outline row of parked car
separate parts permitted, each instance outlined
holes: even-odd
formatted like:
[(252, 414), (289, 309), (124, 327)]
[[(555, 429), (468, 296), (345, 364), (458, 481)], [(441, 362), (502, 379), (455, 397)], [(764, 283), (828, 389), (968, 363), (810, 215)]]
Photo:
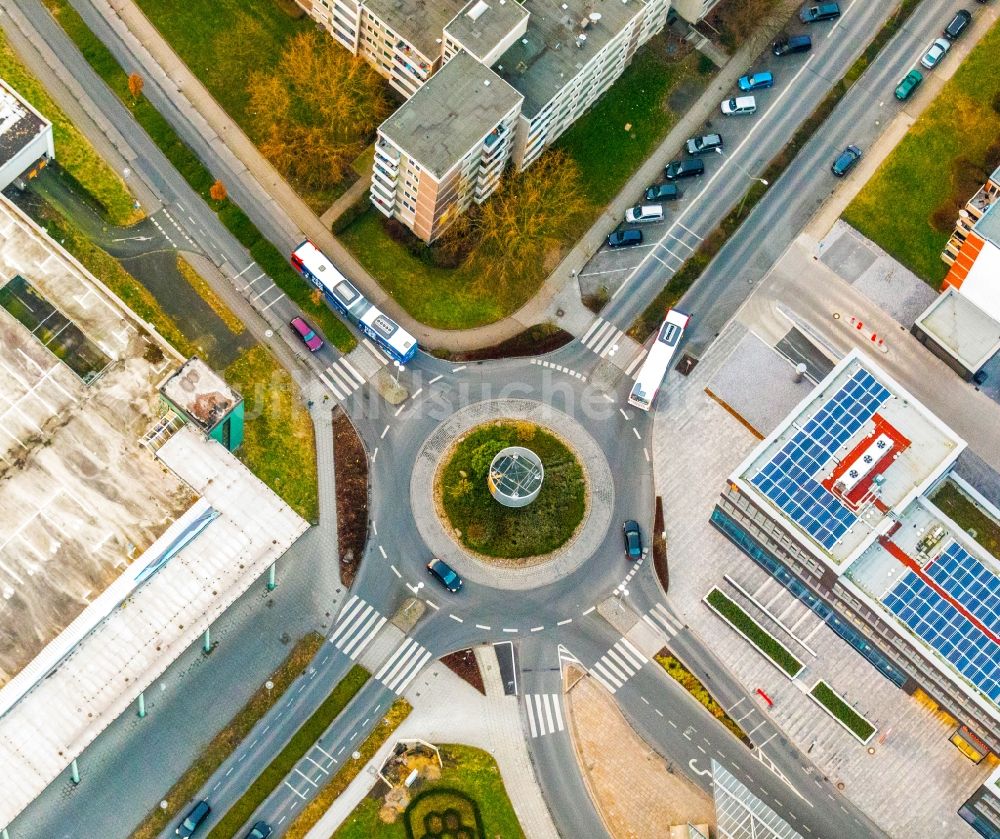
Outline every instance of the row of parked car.
[[(962, 35), (972, 22), (972, 15), (968, 10), (960, 9), (953, 16), (949, 22), (944, 28), (942, 37), (935, 39), (919, 60), (920, 65), (928, 70), (935, 68), (950, 50), (952, 43)], [(922, 82), (924, 77), (920, 70), (912, 67), (895, 88), (895, 96), (900, 102), (908, 99)]]
[[(195, 804), (175, 830), (175, 835), (181, 839), (190, 839), (205, 821), (211, 812), (211, 807), (207, 800), (201, 800)], [(246, 835), (244, 839), (268, 839), (273, 832), (271, 826), (263, 821), (257, 821)]]

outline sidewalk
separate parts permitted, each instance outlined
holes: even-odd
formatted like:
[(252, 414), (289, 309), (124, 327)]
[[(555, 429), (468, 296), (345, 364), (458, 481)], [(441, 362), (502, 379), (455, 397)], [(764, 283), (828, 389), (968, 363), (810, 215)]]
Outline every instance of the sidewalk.
[(375, 781), (375, 770), (381, 766), (399, 740), (417, 738), (433, 742), (454, 742), (474, 746), (491, 753), (498, 763), (507, 792), (525, 835), (534, 839), (558, 839), (558, 835), (536, 781), (523, 736), (517, 699), (503, 695), (496, 658), (491, 646), (476, 650), (487, 692), (485, 698), (437, 661), (423, 673), (404, 694), (414, 707), (409, 716), (362, 770), (308, 834), (306, 839), (328, 839), (370, 791)]
[(731, 88), (750, 63), (781, 28), (790, 13), (800, 4), (795, 0), (783, 0), (776, 10), (773, 22), (767, 24), (729, 60), (706, 91), (673, 128), (649, 158), (525, 306), (506, 319), (478, 328), (460, 331), (435, 329), (418, 323), (394, 302), (293, 190), (201, 84), (132, 0), (90, 0), (123, 40), (148, 76), (168, 79), (168, 91), (174, 105), (192, 121), (213, 147), (234, 157), (244, 170), (246, 187), (260, 195), (260, 201), (282, 215), (291, 239), (300, 231), (323, 249), (369, 298), (411, 331), (422, 345), (457, 350), (490, 346), (512, 337), (530, 326), (547, 320), (576, 331), (593, 319), (580, 302), (575, 276), (597, 250), (642, 189), (655, 180), (664, 159), (672, 155), (715, 112), (720, 96)]

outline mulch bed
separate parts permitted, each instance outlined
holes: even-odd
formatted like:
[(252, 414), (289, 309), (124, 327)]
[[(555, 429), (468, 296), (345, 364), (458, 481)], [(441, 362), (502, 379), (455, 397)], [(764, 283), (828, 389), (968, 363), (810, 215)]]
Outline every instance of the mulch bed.
[(442, 657), (440, 661), (457, 675), (485, 696), (485, 687), (476, 657), (471, 649), (465, 649), (454, 652)]
[(664, 517), (661, 497), (657, 496), (656, 503), (654, 526), (654, 532), (652, 538), (652, 546), (654, 569), (658, 580), (665, 594), (669, 591), (669, 578), (666, 549), (666, 541), (663, 535), (664, 531)]
[(530, 328), (498, 344), (488, 347), (474, 350), (436, 353), (434, 354), (452, 361), (475, 361), (514, 358), (546, 354), (560, 348), (573, 340), (573, 335), (551, 324), (543, 323)]
[(359, 436), (345, 413), (338, 408), (333, 416), (334, 458), (339, 556), (341, 581), (347, 588), (352, 585), (364, 553), (368, 530), (368, 466), (367, 455)]

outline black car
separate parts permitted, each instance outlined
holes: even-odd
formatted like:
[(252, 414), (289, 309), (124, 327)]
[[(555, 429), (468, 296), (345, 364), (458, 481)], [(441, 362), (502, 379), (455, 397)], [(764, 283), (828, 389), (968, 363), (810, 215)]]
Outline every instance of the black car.
[(185, 818), (175, 831), (175, 835), (184, 839), (190, 839), (197, 829), (205, 820), (212, 810), (207, 801), (201, 800), (191, 809)]
[(644, 200), (652, 202), (657, 202), (678, 199), (683, 195), (676, 184), (670, 183), (652, 184), (644, 191)]
[(856, 145), (849, 145), (845, 149), (836, 159), (832, 165), (831, 170), (834, 175), (838, 177), (842, 177), (846, 175), (860, 159), (862, 155), (862, 151)]
[(705, 170), (704, 162), (700, 159), (696, 158), (680, 160), (673, 161), (667, 164), (665, 168), (664, 173), (666, 180), (671, 181), (688, 177), (700, 176), (704, 174)]
[(249, 833), (246, 834), (245, 839), (266, 839), (272, 835), (272, 827), (266, 821), (259, 821), (254, 824)]
[(775, 42), (772, 46), (772, 54), (778, 57), (810, 51), (812, 47), (811, 37), (807, 35), (796, 35)]
[(958, 11), (944, 29), (944, 35), (950, 40), (955, 40), (960, 36), (971, 23), (972, 19), (971, 13), (964, 9)]
[(714, 133), (692, 138), (686, 140), (686, 150), (689, 155), (698, 155), (712, 152), (723, 147), (723, 140), (720, 134)]
[(442, 560), (438, 559), (434, 559), (427, 564), (428, 571), (442, 583), (449, 591), (454, 593), (459, 591), (462, 587), (463, 581), (453, 569)]
[(642, 557), (643, 547), (641, 533), (638, 523), (633, 520), (626, 520), (623, 525), (623, 533), (626, 558), (634, 561)]
[(841, 12), (838, 2), (826, 2), (811, 6), (807, 6), (800, 11), (799, 18), (804, 23), (812, 23), (831, 20), (838, 18)]
[(635, 229), (624, 229), (615, 231), (609, 235), (607, 243), (610, 248), (615, 248), (641, 244), (643, 240), (643, 235), (641, 230)]

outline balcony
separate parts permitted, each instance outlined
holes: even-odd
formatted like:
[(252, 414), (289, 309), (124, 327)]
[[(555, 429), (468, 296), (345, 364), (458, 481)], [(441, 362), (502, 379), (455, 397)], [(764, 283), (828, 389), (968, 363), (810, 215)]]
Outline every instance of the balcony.
[(388, 202), (374, 191), (374, 188), (370, 193), (371, 203), (384, 215), (392, 219), (394, 213), (394, 202)]
[(401, 157), (401, 155), (398, 149), (380, 139), (375, 146), (376, 158), (379, 162), (383, 162), (387, 167), (394, 170), (398, 168)]

